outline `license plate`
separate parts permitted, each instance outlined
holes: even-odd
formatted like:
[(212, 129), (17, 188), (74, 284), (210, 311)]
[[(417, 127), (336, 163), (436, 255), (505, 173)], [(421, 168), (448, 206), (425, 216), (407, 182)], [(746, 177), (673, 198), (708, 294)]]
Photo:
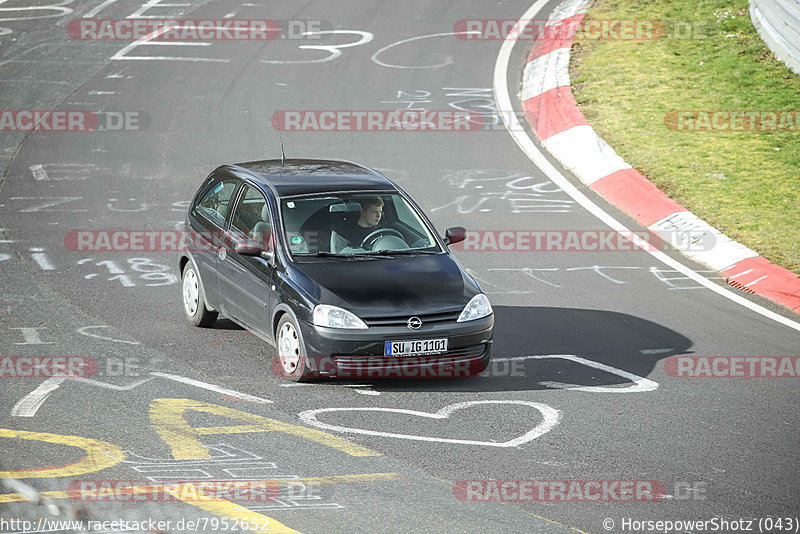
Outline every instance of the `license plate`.
[(447, 351), (448, 343), (448, 338), (441, 339), (418, 340), (388, 341), (385, 342), (385, 356), (407, 356), (426, 355), (442, 353)]

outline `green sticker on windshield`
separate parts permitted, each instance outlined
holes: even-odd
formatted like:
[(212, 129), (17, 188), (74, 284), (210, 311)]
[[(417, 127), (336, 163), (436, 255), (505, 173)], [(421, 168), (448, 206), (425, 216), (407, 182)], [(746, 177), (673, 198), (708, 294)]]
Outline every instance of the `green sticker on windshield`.
[(303, 238), (300, 236), (294, 236), (296, 237), (292, 237), (291, 242), (294, 245), (299, 245), (303, 243)]

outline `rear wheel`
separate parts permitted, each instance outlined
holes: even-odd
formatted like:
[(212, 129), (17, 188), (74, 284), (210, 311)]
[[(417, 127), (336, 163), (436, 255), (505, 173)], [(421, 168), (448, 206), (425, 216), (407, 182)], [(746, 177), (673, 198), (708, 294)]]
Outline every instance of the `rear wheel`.
[(216, 320), (218, 316), (218, 312), (208, 310), (205, 304), (201, 280), (192, 263), (188, 261), (183, 269), (182, 278), (183, 308), (188, 322), (194, 326), (203, 327), (211, 326)]
[(311, 378), (312, 374), (307, 364), (308, 360), (304, 344), (299, 332), (299, 328), (293, 318), (288, 314), (284, 314), (279, 321), (276, 331), (276, 342), (282, 375), (290, 380), (298, 382), (307, 380)]

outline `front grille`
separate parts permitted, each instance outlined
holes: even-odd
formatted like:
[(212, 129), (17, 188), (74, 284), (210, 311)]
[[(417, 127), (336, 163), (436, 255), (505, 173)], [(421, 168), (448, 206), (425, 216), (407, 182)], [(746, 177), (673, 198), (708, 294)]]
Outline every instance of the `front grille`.
[[(409, 318), (413, 315), (407, 315), (405, 316), (375, 317), (371, 318), (363, 318), (364, 322), (370, 327), (375, 326), (386, 326), (390, 327), (399, 326), (406, 326)], [(414, 315), (422, 321), (423, 325), (435, 323), (451, 322), (455, 322), (458, 318), (461, 312), (456, 310), (455, 312), (447, 312), (432, 314)]]
[(487, 347), (486, 343), (451, 350), (443, 354), (423, 356), (389, 357), (380, 355), (366, 356), (336, 355), (333, 356), (336, 366), (342, 369), (355, 368), (363, 369), (380, 368), (388, 362), (397, 362), (401, 363), (405, 360), (413, 363), (413, 365), (435, 365), (451, 363), (476, 358), (483, 356)]

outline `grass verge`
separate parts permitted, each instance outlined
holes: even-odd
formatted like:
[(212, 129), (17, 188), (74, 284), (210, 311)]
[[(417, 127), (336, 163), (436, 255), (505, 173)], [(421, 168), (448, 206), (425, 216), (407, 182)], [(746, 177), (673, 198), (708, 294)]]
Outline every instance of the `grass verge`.
[(735, 240), (742, 242), (773, 262), (800, 274), (800, 112), (793, 131), (687, 131), (685, 121), (681, 131), (668, 127), (664, 119), (671, 110), (800, 111), (800, 78), (772, 55), (755, 30), (750, 19), (746, 0), (598, 0), (586, 15), (592, 19), (686, 21), (678, 26), (668, 23), (667, 28), (692, 28), (694, 35), (682, 38), (668, 35), (655, 39), (634, 41), (578, 38), (574, 45), (570, 68), (574, 94), (589, 123), (624, 159), (676, 201)]

